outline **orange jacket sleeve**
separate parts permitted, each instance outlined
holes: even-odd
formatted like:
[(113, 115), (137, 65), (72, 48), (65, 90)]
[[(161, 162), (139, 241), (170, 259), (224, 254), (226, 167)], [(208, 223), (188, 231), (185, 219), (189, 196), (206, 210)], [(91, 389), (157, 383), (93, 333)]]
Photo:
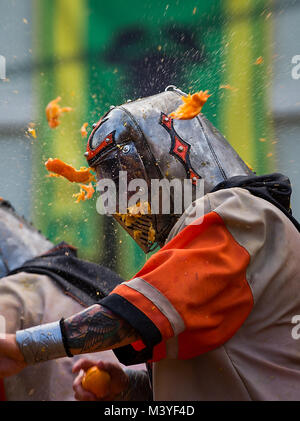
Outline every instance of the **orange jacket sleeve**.
[(103, 300), (103, 304), (128, 321), (140, 334), (145, 344), (153, 348), (153, 360), (159, 360), (167, 355), (165, 345), (170, 338), (177, 337), (177, 358), (191, 358), (218, 347), (232, 337), (242, 324), (252, 309), (253, 299), (246, 277), (246, 272), (250, 257), (247, 251), (237, 243), (226, 227), (221, 217), (213, 211), (203, 217), (202, 223), (187, 226), (158, 252), (152, 256), (134, 278), (116, 287), (109, 296)]

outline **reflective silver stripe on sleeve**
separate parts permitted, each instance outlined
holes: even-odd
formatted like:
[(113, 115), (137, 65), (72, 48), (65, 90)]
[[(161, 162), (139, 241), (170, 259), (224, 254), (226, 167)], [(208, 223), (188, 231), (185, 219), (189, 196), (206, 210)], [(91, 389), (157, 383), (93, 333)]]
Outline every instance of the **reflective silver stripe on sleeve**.
[(135, 279), (128, 281), (122, 283), (122, 284), (135, 290), (143, 295), (153, 303), (164, 315), (170, 323), (174, 332), (174, 335), (178, 335), (180, 333), (185, 330), (184, 322), (181, 316), (167, 298), (159, 291), (153, 286), (141, 278), (135, 278)]

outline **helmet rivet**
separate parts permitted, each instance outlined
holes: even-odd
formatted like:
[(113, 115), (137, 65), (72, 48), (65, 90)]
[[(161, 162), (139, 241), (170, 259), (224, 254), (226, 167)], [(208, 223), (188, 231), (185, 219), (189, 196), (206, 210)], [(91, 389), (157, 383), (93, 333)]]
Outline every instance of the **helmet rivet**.
[(170, 118), (166, 117), (163, 119), (168, 122), (170, 120), (168, 119)]
[(194, 176), (193, 178), (192, 176), (192, 181), (197, 181), (198, 179), (198, 178)]
[(84, 154), (85, 157), (88, 157), (90, 155), (88, 154), (90, 153), (86, 152)]
[(108, 143), (112, 140), (110, 138), (106, 138), (105, 141), (107, 143)]
[(130, 146), (129, 145), (125, 145), (122, 150), (123, 152), (123, 153), (127, 154), (130, 150)]
[(184, 147), (182, 146), (178, 146), (177, 150), (180, 152), (182, 152), (184, 149)]
[(95, 123), (92, 125), (93, 129), (95, 129), (97, 125), (97, 123)]

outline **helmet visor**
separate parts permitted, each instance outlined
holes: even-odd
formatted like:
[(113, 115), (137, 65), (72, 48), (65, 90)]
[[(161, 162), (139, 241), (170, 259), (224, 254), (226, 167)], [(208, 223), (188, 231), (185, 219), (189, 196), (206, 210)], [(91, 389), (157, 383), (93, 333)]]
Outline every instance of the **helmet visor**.
[(132, 237), (147, 254), (155, 243), (155, 232), (154, 225), (155, 221), (151, 214), (149, 194), (149, 180), (141, 158), (137, 151), (133, 142), (129, 142), (124, 145), (115, 147), (108, 152), (98, 160), (94, 168), (96, 172), (97, 182), (97, 189), (100, 193), (104, 213), (112, 215)]

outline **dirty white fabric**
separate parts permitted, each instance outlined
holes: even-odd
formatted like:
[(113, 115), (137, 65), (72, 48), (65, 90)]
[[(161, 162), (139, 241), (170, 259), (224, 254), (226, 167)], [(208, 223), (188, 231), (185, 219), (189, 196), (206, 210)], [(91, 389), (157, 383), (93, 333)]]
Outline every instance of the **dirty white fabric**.
[[(246, 276), (253, 295), (254, 305), (248, 317), (235, 335), (220, 347), (191, 359), (185, 360), (167, 358), (153, 364), (153, 378), (154, 400), (162, 401), (166, 400), (235, 401), (280, 401), (300, 399), (300, 341), (299, 343), (300, 299), (299, 290), (300, 286), (299, 263), (300, 235), (290, 220), (278, 209), (266, 200), (253, 196), (246, 190), (239, 188), (232, 188), (209, 194), (200, 199), (197, 205), (204, 209), (204, 213), (215, 212), (221, 217), (234, 240), (249, 253), (250, 259)], [(186, 218), (190, 223), (196, 210), (191, 207), (179, 220), (170, 234), (168, 242), (186, 227)]]

